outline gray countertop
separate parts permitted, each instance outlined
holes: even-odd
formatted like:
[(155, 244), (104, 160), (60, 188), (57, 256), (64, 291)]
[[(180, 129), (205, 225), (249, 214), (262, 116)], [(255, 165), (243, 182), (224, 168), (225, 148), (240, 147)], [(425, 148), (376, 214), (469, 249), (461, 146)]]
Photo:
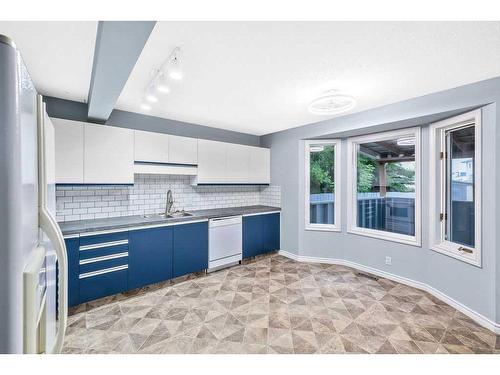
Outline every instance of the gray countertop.
[(72, 221), (58, 223), (64, 236), (82, 233), (116, 229), (124, 229), (149, 225), (166, 224), (195, 221), (226, 216), (246, 215), (264, 212), (278, 212), (282, 209), (276, 207), (259, 205), (251, 206), (225, 208), (198, 210), (189, 211), (194, 216), (163, 219), (159, 218), (145, 218), (139, 215), (135, 216), (129, 216), (110, 218)]

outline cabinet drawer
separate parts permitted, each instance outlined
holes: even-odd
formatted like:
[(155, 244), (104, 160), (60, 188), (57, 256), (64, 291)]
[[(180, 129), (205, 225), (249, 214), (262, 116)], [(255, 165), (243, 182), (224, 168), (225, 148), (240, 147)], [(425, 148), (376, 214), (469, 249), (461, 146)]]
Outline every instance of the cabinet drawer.
[(80, 277), (88, 273), (104, 270), (112, 268), (119, 266), (128, 265), (128, 252), (124, 252), (107, 256), (99, 257), (80, 260), (79, 265), (79, 273)]
[[(99, 247), (83, 249), (79, 250), (79, 261), (90, 259), (113, 255), (128, 252), (129, 247), (127, 242), (119, 243), (109, 245), (105, 247)], [(124, 240), (122, 241), (128, 241)]]
[(86, 302), (92, 300), (119, 293), (123, 291), (127, 290), (128, 266), (124, 265), (93, 272), (95, 273), (80, 274), (80, 303)]
[(125, 232), (120, 232), (103, 234), (84, 236), (86, 235), (80, 235), (80, 250), (88, 248), (96, 248), (110, 246), (114, 243), (118, 241), (122, 241), (127, 240), (128, 242), (128, 231), (123, 231)]

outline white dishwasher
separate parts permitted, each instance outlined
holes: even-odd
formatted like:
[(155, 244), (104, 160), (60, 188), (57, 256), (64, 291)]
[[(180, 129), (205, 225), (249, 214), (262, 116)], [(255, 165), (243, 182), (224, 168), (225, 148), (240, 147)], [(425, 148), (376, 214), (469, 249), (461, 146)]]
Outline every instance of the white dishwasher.
[(242, 216), (231, 216), (229, 217), (225, 217), (210, 219), (209, 222), (209, 265), (208, 272), (239, 263), (242, 259)]

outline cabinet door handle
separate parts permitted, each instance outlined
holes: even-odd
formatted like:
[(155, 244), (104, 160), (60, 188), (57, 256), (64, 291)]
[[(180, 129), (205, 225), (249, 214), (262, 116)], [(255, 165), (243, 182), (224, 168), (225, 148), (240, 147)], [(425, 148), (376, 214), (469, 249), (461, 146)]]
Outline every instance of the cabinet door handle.
[(86, 259), (79, 260), (79, 264), (82, 265), (98, 262), (108, 260), (116, 259), (126, 257), (128, 256), (128, 252), (121, 252), (123, 253), (118, 253), (105, 256), (98, 257)]
[(99, 243), (87, 245), (83, 245), (79, 247), (79, 250), (82, 251), (97, 249), (106, 247), (110, 247), (122, 245), (125, 245), (129, 243), (128, 238), (124, 240), (113, 241), (107, 242)]
[(119, 266), (105, 269), (97, 271), (90, 272), (82, 274), (79, 275), (79, 279), (81, 279), (96, 276), (104, 274), (118, 271), (126, 269), (128, 269), (128, 265), (121, 265), (123, 266)]

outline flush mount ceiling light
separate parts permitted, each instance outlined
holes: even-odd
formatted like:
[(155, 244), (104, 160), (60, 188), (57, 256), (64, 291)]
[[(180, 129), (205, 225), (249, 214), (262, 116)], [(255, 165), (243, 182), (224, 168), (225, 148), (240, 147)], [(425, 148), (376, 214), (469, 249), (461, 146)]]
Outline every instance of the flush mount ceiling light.
[(310, 113), (317, 115), (329, 115), (343, 113), (348, 111), (355, 107), (357, 101), (350, 95), (341, 93), (335, 90), (332, 90), (325, 93), (321, 96), (315, 99), (309, 104), (308, 109)]
[(413, 137), (403, 137), (405, 138), (401, 138), (397, 139), (397, 145), (400, 146), (411, 146), (415, 145), (415, 138)]

